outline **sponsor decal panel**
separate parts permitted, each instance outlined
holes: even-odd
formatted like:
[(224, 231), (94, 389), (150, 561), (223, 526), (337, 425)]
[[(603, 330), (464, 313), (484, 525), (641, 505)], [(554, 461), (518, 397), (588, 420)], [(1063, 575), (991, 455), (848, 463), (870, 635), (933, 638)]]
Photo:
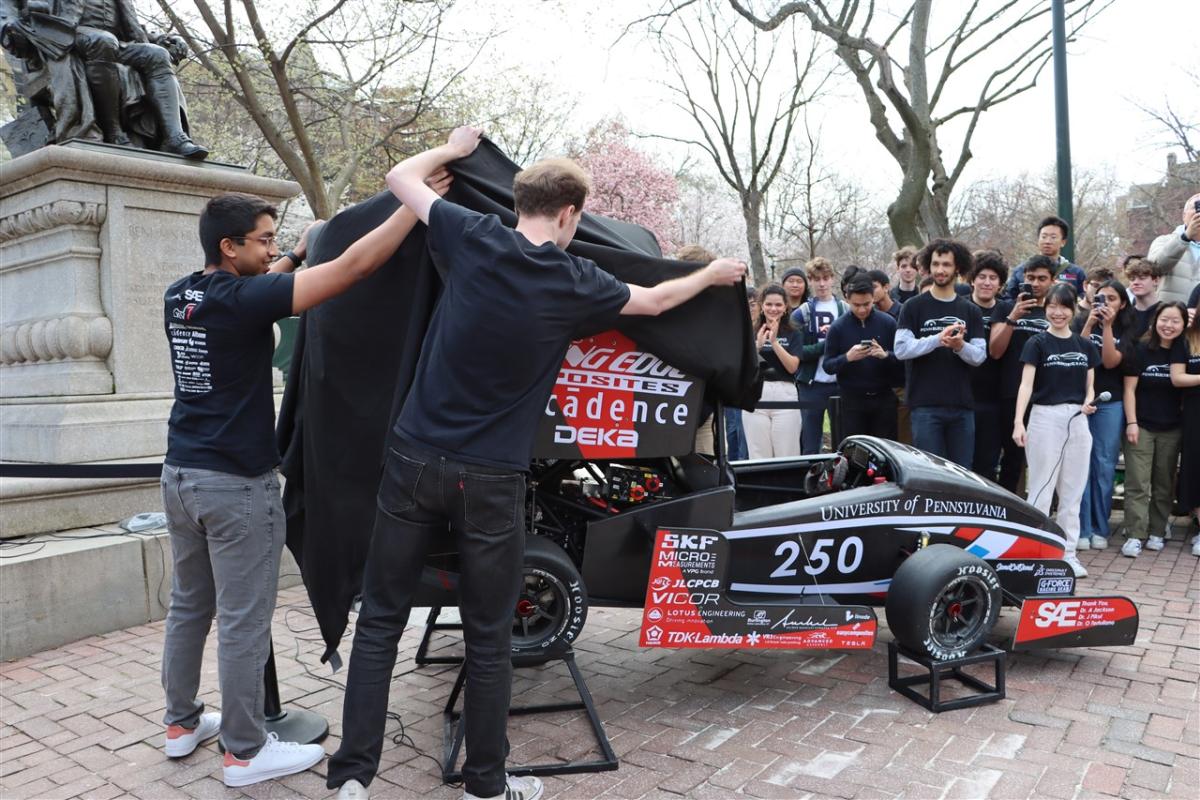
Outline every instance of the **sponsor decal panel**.
[(644, 608), (640, 642), (642, 647), (792, 649), (865, 649), (873, 646), (878, 625), (874, 611), (862, 606), (835, 605), (783, 604), (757, 607), (737, 604), (726, 598), (724, 590), (730, 547), (724, 535), (708, 531), (659, 530), (657, 534)]
[(548, 400), (535, 437), (535, 458), (570, 458), (603, 459), (681, 455), (691, 450), (705, 384), (667, 364), (651, 353), (640, 350), (636, 343), (615, 330), (572, 342), (566, 353), (552, 393)]
[(1137, 609), (1129, 599), (1117, 596), (1096, 597), (1029, 597), (1022, 603), (1018, 625), (1013, 642), (1015, 647), (1047, 648), (1073, 646), (1103, 646), (1131, 644), (1136, 636), (1138, 624)]

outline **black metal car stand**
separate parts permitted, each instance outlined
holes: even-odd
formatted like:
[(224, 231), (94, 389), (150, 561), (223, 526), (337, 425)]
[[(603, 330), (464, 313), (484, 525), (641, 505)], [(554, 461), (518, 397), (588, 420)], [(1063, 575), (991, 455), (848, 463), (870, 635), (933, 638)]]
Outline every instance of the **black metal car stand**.
[[(579, 702), (551, 703), (509, 707), (509, 717), (575, 711), (586, 712), (601, 757), (593, 760), (525, 765), (506, 765), (506, 772), (513, 775), (535, 775), (544, 776), (617, 770), (619, 764), (596, 710), (591, 696), (576, 663), (573, 650), (569, 648), (553, 656), (513, 657), (513, 669), (536, 667), (559, 661), (567, 666), (579, 696)], [(464, 740), (465, 730), (461, 712), (454, 709), (465, 682), (465, 664), (460, 669), (444, 710), (444, 756), (442, 764), (442, 777), (446, 783), (462, 781), (462, 774), (456, 764)]]
[[(890, 688), (934, 713), (978, 706), (1005, 698), (1005, 680), (1006, 652), (986, 643), (976, 652), (961, 658), (939, 661), (913, 652), (894, 642), (888, 642), (888, 683)], [(974, 689), (976, 693), (947, 700), (942, 700), (942, 682), (949, 679), (956, 680), (967, 688)], [(991, 663), (994, 669), (994, 684), (989, 684), (964, 672), (963, 668), (971, 665)], [(898, 659), (900, 655), (925, 668), (926, 673), (901, 678), (898, 674)], [(928, 685), (928, 695), (923, 695), (913, 687)]]
[(461, 656), (428, 656), (428, 650), (431, 637), (436, 631), (456, 631), (461, 632), (462, 627), (461, 623), (440, 623), (438, 619), (442, 609), (436, 606), (430, 608), (425, 625), (425, 629), (414, 658), (415, 663), (420, 666), (432, 664), (460, 664), (463, 660)]

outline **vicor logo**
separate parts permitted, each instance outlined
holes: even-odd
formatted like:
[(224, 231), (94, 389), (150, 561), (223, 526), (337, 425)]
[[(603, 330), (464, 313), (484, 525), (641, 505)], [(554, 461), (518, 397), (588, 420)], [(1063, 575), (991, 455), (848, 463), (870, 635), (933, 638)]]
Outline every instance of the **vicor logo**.
[(1036, 626), (1040, 628), (1058, 627), (1063, 628), (1072, 628), (1078, 626), (1078, 619), (1079, 601), (1068, 601), (1064, 602), (1050, 602), (1042, 603), (1038, 608), (1037, 617), (1034, 621)]

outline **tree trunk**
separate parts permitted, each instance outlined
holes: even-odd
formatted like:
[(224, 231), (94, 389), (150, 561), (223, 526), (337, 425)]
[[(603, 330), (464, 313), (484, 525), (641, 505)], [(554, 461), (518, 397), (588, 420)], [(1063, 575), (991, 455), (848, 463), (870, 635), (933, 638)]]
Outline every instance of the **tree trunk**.
[(757, 192), (748, 191), (742, 194), (742, 210), (746, 227), (747, 243), (750, 256), (750, 269), (755, 285), (759, 287), (765, 286), (769, 281), (763, 251), (761, 235), (761, 214), (762, 198)]

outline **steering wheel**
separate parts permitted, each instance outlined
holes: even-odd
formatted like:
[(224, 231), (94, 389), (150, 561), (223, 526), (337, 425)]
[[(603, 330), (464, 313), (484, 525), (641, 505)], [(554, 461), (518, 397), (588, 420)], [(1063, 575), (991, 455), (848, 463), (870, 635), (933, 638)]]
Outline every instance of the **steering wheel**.
[(830, 460), (815, 465), (805, 474), (804, 485), (806, 494), (815, 495), (838, 491), (844, 488), (850, 464), (846, 457), (839, 454)]

